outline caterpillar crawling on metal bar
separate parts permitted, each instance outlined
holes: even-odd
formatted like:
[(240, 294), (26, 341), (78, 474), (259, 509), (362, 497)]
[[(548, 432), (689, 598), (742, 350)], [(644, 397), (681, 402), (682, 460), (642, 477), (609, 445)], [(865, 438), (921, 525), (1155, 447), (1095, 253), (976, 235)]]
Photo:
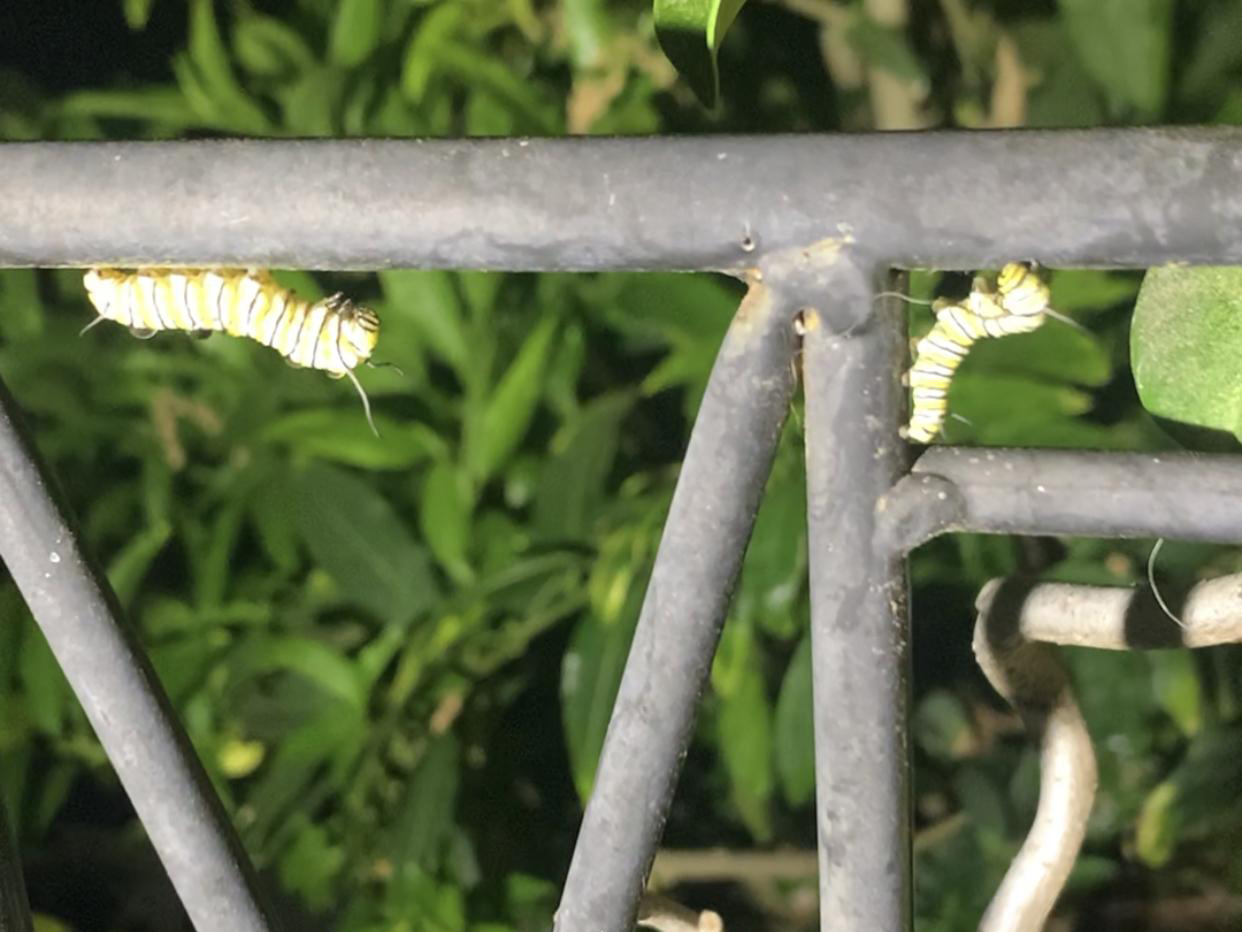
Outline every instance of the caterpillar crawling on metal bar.
[(995, 289), (982, 277), (975, 277), (970, 295), (958, 303), (940, 299), (932, 305), (938, 319), (931, 331), (917, 344), (915, 361), (903, 380), (912, 390), (912, 411), (910, 421), (901, 431), (902, 437), (918, 443), (928, 444), (939, 434), (946, 416), (948, 390), (954, 374), (974, 344), (981, 339), (1034, 331), (1042, 325), (1048, 316), (1060, 316), (1049, 308), (1050, 296), (1048, 287), (1030, 267), (1021, 263), (1010, 263), (1001, 268)]
[(266, 270), (149, 268), (126, 271), (109, 268), (91, 268), (84, 276), (85, 289), (99, 315), (82, 332), (107, 319), (129, 327), (137, 336), (146, 337), (164, 329), (207, 333), (218, 331), (249, 338), (276, 350), (292, 365), (323, 370), (334, 378), (348, 377), (359, 393), (369, 426), (375, 431), (368, 398), (353, 370), (370, 359), (378, 340), (379, 320), (372, 310), (355, 304), (339, 293), (313, 303), (278, 284)]

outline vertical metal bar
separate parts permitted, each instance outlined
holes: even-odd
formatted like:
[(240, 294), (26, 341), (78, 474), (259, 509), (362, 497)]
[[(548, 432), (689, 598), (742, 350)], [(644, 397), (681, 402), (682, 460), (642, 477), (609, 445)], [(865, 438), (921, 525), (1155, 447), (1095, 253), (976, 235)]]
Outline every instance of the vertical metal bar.
[(0, 554), (83, 707), (198, 932), (268, 932), (269, 926), (247, 859), (218, 800), (144, 653), (124, 623), (106, 580), (98, 576), (79, 547), (73, 524), (52, 494), (52, 484), (43, 474), (33, 447), (15, 424), (15, 405), (4, 386), (0, 384)]
[(691, 436), (603, 748), (594, 790), (586, 810), (555, 923), (556, 932), (629, 932), (663, 828), (679, 768), (693, 728), (695, 706), (710, 665), (794, 387), (794, 338), (790, 309), (779, 306), (765, 286), (752, 284), (722, 345)]
[(19, 853), (4, 806), (0, 803), (0, 932), (31, 932), (32, 920), (21, 865)]
[[(803, 351), (805, 389), (814, 715), (822, 930), (907, 931), (911, 920), (910, 822), (907, 733), (908, 601), (903, 559), (875, 542), (877, 500), (894, 484), (903, 468), (904, 446), (897, 437), (902, 400), (896, 375), (902, 359), (903, 339), (898, 309), (890, 306), (843, 335), (829, 332), (820, 313), (807, 312)], [(831, 301), (868, 306), (873, 294), (863, 273), (841, 261), (831, 284)], [(838, 305), (827, 316), (841, 316)]]

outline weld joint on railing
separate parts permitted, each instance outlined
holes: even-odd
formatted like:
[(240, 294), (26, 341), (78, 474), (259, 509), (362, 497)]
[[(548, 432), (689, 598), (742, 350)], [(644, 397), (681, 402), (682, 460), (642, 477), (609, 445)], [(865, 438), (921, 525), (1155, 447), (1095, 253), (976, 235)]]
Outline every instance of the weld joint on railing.
[(875, 550), (880, 555), (902, 555), (938, 535), (960, 527), (966, 518), (968, 507), (966, 498), (956, 484), (942, 476), (930, 473), (912, 473), (899, 480), (876, 504)]

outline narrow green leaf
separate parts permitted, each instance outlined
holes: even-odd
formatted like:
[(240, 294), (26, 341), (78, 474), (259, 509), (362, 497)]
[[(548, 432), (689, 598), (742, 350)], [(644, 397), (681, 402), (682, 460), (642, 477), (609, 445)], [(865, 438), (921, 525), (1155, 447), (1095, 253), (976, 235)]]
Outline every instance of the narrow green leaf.
[(370, 470), (406, 469), (445, 452), (446, 444), (426, 425), (400, 423), (379, 415), (374, 418), (379, 433), (378, 437), (372, 432), (360, 409), (318, 408), (295, 412), (272, 422), (263, 432), (262, 437), (266, 441), (284, 445), (301, 456), (344, 464)]
[(339, 700), (360, 716), (364, 713), (367, 699), (362, 680), (351, 661), (323, 642), (309, 638), (260, 634), (246, 639), (238, 645), (229, 665), (230, 674), (237, 682), (278, 671), (294, 673), (313, 683), (326, 694)]
[(421, 103), (437, 67), (436, 49), (453, 38), (464, 22), (467, 8), (459, 4), (442, 4), (429, 11), (421, 20), (413, 33), (406, 49), (401, 80), (401, 88), (407, 99), (415, 103)]
[(470, 434), (467, 450), (467, 461), (471, 475), (481, 482), (493, 476), (508, 460), (517, 448), (529, 427), (539, 401), (548, 360), (558, 326), (557, 318), (549, 315), (542, 318), (526, 340), (485, 406), (477, 430)]
[(667, 57), (687, 80), (701, 102), (708, 107), (715, 107), (719, 94), (719, 80), (717, 54), (725, 34), (746, 0), (654, 0), (654, 18), (658, 40)]
[(344, 597), (386, 619), (406, 622), (428, 608), (438, 596), (426, 553), (415, 541), (384, 498), (369, 485), (343, 471), (317, 463), (294, 480), (298, 506), (298, 529), (313, 558), (335, 579)]
[[(261, 134), (269, 130), (268, 121), (263, 112), (247, 94), (234, 75), (228, 52), (220, 33), (214, 10), (213, 0), (192, 0), (190, 11), (189, 42), (189, 62), (198, 78), (197, 90), (203, 95), (210, 111), (239, 131)], [(178, 73), (179, 80), (186, 79), (186, 75)], [(189, 90), (183, 82), (183, 90)]]
[(428, 471), (420, 493), (420, 525), (423, 537), (437, 560), (452, 577), (461, 583), (473, 576), (467, 557), (473, 503), (467, 487), (467, 481), (451, 462), (438, 462)]
[(1168, 90), (1173, 19), (1173, 0), (1060, 0), (1059, 7), (1072, 44), (1087, 71), (1115, 104), (1132, 107), (1149, 118), (1157, 115), (1163, 107)]
[(70, 694), (68, 684), (55, 658), (42, 633), (34, 625), (29, 625), (22, 643), (18, 660), (18, 674), (27, 702), (27, 714), (32, 725), (45, 735), (52, 737), (60, 736), (69, 712)]
[(545, 461), (536, 494), (533, 524), (543, 536), (555, 539), (569, 539), (585, 537), (603, 497), (605, 483), (614, 464), (622, 422), (632, 408), (635, 396), (629, 392), (618, 392), (594, 399), (558, 434), (553, 443), (553, 455)]
[(774, 721), (776, 767), (785, 799), (792, 806), (801, 806), (813, 799), (815, 788), (815, 775), (812, 682), (811, 641), (808, 633), (802, 638), (786, 670), (778, 698)]
[(566, 744), (574, 784), (582, 801), (589, 797), (605, 735), (637, 620), (638, 599), (631, 599), (631, 608), (618, 623), (606, 624), (594, 615), (588, 615), (575, 628), (563, 659), (560, 688)]
[(1226, 431), (1242, 438), (1242, 385), (1238, 362), (1242, 357), (1242, 268), (1163, 268), (1150, 270), (1144, 279), (1135, 308), (1131, 328), (1131, 362), (1141, 403), (1154, 415), (1188, 425)]
[(887, 72), (904, 81), (923, 87), (928, 85), (929, 79), (925, 68), (915, 52), (904, 30), (882, 25), (859, 9), (855, 13), (844, 35), (850, 47), (870, 66)]
[(438, 270), (388, 270), (378, 273), (384, 292), (395, 312), (415, 320), (423, 340), (441, 359), (451, 365), (465, 383), (470, 358), (469, 341), (466, 335), (464, 313), (450, 272)]
[(450, 734), (432, 739), (409, 782), (405, 797), (392, 828), (391, 850), (394, 862), (400, 864), (414, 864), (431, 867), (453, 828), (459, 778), (459, 753), (457, 740)]
[(354, 67), (366, 61), (375, 51), (379, 43), (384, 14), (384, 0), (340, 0), (329, 38), (329, 57), (334, 63), (346, 67)]
[(166, 545), (172, 534), (172, 526), (166, 521), (162, 521), (135, 534), (110, 562), (107, 569), (107, 576), (118, 599), (122, 605), (128, 606), (136, 594), (138, 587), (151, 565)]
[(575, 68), (580, 70), (598, 68), (602, 63), (604, 49), (610, 37), (610, 29), (604, 0), (565, 0), (561, 5), (565, 34), (568, 41), (571, 59)]
[[(774, 766), (772, 713), (753, 646), (733, 651), (741, 666), (729, 676), (726, 691), (718, 686), (725, 677), (717, 676), (714, 668), (712, 679), (720, 700), (716, 737), (730, 781), (732, 799), (744, 823), (757, 841), (767, 841), (771, 835), (770, 802), (775, 783)], [(731, 627), (744, 632), (747, 639), (754, 637), (749, 626), (732, 622)]]
[(130, 29), (136, 31), (142, 30), (149, 20), (154, 0), (124, 0), (123, 11), (126, 22)]
[(190, 108), (186, 95), (176, 87), (157, 86), (132, 90), (90, 90), (71, 93), (60, 101), (59, 110), (64, 116), (83, 116), (134, 120), (163, 125), (173, 129), (195, 124), (196, 119)]
[(316, 65), (315, 55), (300, 34), (280, 20), (249, 11), (237, 20), (233, 36), (233, 45), (238, 64), (250, 73), (259, 76), (286, 75), (309, 70)]

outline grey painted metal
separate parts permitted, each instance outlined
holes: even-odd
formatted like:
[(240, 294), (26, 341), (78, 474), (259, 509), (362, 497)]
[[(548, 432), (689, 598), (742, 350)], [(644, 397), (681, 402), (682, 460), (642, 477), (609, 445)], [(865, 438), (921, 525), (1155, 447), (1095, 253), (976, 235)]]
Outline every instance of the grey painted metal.
[[(839, 336), (809, 317), (802, 350), (806, 401), (806, 442), (821, 926), (825, 930), (866, 930), (870, 932), (907, 932), (911, 919), (910, 812), (907, 720), (909, 627), (906, 578), (902, 556), (876, 544), (876, 504), (904, 469), (905, 447), (896, 437), (903, 403), (897, 377), (904, 355), (900, 310), (890, 302), (866, 324)], [(862, 274), (841, 262), (832, 300), (870, 303), (872, 297)]]
[(695, 708), (712, 659), (794, 387), (792, 309), (774, 300), (766, 287), (757, 284), (744, 299), (721, 348), (691, 436), (608, 729), (592, 796), (589, 800), (555, 922), (557, 932), (629, 932), (661, 834), (683, 756), (693, 729)]
[(24, 597), (110, 759), (198, 932), (267, 932), (272, 928), (262, 908), (248, 863), (217, 798), (146, 657), (124, 622), (109, 586), (80, 549), (76, 531), (39, 464), (34, 448), (15, 423), (15, 403), (0, 385), (0, 556)]
[(1126, 537), (1160, 537), (1223, 542), (1237, 541), (1242, 527), (1242, 459), (1236, 456), (1189, 453), (1154, 454), (932, 447), (921, 456), (912, 469), (881, 502), (881, 534), (889, 547), (901, 553), (944, 531), (964, 531), (1011, 534), (1048, 534)]
[(21, 865), (20, 857), (4, 806), (0, 803), (0, 932), (32, 932), (32, 920)]
[(1051, 264), (1147, 266), (1173, 260), (1242, 264), (1242, 129), (1216, 127), (1208, 129), (1119, 129), (674, 138), (437, 140), (263, 140), (101, 143), (9, 143), (0, 145), (0, 266), (176, 263), (345, 268), (429, 266), (536, 270), (630, 268), (738, 269), (767, 255), (834, 238), (875, 261), (972, 269), (1021, 257)]

